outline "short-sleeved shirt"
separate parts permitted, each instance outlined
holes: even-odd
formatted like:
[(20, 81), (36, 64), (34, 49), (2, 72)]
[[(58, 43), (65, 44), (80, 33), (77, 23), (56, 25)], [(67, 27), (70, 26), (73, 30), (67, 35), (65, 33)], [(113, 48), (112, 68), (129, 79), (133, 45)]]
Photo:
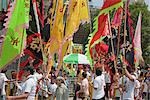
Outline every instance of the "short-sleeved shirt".
[(54, 94), (57, 88), (57, 86), (55, 82), (54, 84), (50, 84), (48, 85), (49, 91), (53, 94)]
[(30, 75), (26, 78), (28, 79), (23, 83), (22, 88), (22, 93), (27, 93), (25, 92), (29, 93), (29, 97), (28, 95), (27, 100), (34, 100), (35, 99), (36, 89), (36, 84), (37, 86), (35, 79), (36, 78), (32, 75)]
[(1, 95), (6, 95), (5, 86), (6, 85), (5, 82), (6, 81), (8, 80), (5, 74), (4, 73), (0, 73), (0, 83)]
[(55, 94), (57, 87), (56, 83), (52, 84), (48, 84), (48, 89), (52, 94), (52, 95), (50, 100), (54, 100)]
[(34, 75), (37, 80), (37, 81), (42, 78), (42, 74), (40, 74), (36, 72), (35, 71)]
[(94, 89), (93, 91), (93, 95), (92, 99), (99, 99), (103, 98), (105, 94), (104, 89), (105, 84), (105, 80), (103, 75), (99, 76), (97, 76), (94, 81), (94, 88), (97, 88), (96, 90)]
[(131, 81), (128, 77), (124, 77), (123, 79), (123, 83), (122, 80), (122, 78), (121, 78), (119, 83), (122, 84), (122, 82), (124, 86), (125, 84), (125, 91), (123, 93), (123, 100), (125, 99), (126, 100), (126, 99), (129, 100), (134, 100), (134, 92), (136, 85), (136, 78), (133, 74), (132, 76), (134, 79), (134, 81)]

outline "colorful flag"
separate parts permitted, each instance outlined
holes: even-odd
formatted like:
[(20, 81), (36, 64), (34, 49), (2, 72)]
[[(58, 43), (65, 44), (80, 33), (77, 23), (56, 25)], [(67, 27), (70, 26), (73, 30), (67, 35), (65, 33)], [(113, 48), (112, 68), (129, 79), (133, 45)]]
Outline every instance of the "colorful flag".
[(63, 0), (59, 0), (57, 3), (56, 13), (53, 26), (52, 31), (50, 35), (50, 38), (46, 46), (46, 50), (47, 48), (48, 50), (49, 55), (53, 56), (55, 52), (56, 53), (57, 53), (59, 48), (62, 41), (63, 36), (64, 32), (63, 16)]
[(141, 11), (138, 18), (138, 20), (135, 33), (133, 41), (134, 47), (134, 61), (136, 68), (138, 66), (140, 61), (143, 61), (142, 53), (141, 46), (141, 22), (142, 18)]
[[(58, 0), (57, 3), (56, 10), (55, 14), (52, 28), (49, 41), (48, 42), (46, 45), (46, 49), (48, 50), (48, 55), (51, 56), (49, 60), (49, 64), (52, 64), (50, 60), (54, 60), (52, 59), (55, 53), (58, 53), (63, 37), (64, 31), (64, 26), (63, 19), (64, 13), (63, 0)], [(49, 70), (51, 69), (51, 65), (47, 65), (49, 66)]]
[(101, 9), (100, 15), (104, 13), (107, 14), (105, 13), (109, 13), (109, 11), (111, 11), (115, 9), (118, 9), (119, 7), (123, 7), (123, 0), (105, 0), (104, 3), (104, 4)]
[[(24, 56), (26, 57), (23, 57), (28, 59), (25, 59), (25, 62), (21, 60), (21, 62), (20, 66), (23, 67), (28, 65), (31, 60), (29, 60), (30, 57), (30, 59), (32, 58), (33, 62), (32, 60), (32, 64), (34, 68), (38, 68), (40, 64), (41, 65), (43, 61), (43, 59), (42, 50), (40, 45), (41, 45), (40, 37), (41, 38), (42, 22), (38, 20), (40, 20), (41, 19), (37, 17), (39, 16), (35, 16), (38, 15), (37, 10), (38, 10), (36, 6), (36, 4), (37, 6), (39, 2), (40, 4), (40, 1), (32, 0), (30, 0), (30, 10), (29, 15), (30, 13), (29, 29), (26, 30), (27, 34), (26, 45), (27, 45), (25, 50), (24, 48), (24, 54), (25, 54)], [(41, 6), (43, 5), (38, 6), (41, 8), (42, 8)]]
[(121, 0), (105, 0), (104, 4), (101, 9), (100, 12), (99, 16), (95, 18), (95, 21), (93, 25), (94, 25), (94, 32), (90, 34), (88, 40), (89, 38), (89, 42), (86, 46), (86, 54), (88, 57), (91, 64), (92, 64), (92, 57), (94, 56), (94, 52), (92, 48), (97, 44), (101, 42), (105, 37), (105, 36), (109, 35), (109, 31), (110, 33), (109, 28), (110, 26), (108, 24), (108, 15), (109, 11), (111, 11), (115, 9), (117, 9), (123, 6), (123, 1)]
[(6, 31), (6, 35), (4, 41), (2, 45), (0, 57), (0, 68), (2, 68), (6, 66), (8, 64), (15, 60), (15, 58), (17, 58), (20, 54), (23, 47), (25, 36), (26, 38), (26, 32), (25, 27), (29, 26), (28, 25), (26, 26), (24, 25), (28, 24), (29, 18), (29, 14), (30, 0), (15, 0), (13, 3), (12, 7), (10, 8), (10, 12), (7, 14), (8, 18), (6, 23), (5, 24), (5, 28), (7, 29)]
[(88, 5), (88, 1), (86, 0), (70, 0), (69, 3), (68, 13), (67, 20), (66, 24), (65, 35), (62, 42), (62, 45), (59, 50), (59, 61), (58, 70), (60, 69), (63, 61), (63, 58), (66, 54), (69, 47), (70, 42), (68, 41), (71, 41), (72, 38), (74, 33), (78, 30), (80, 24), (82, 23), (82, 24), (86, 22), (89, 22), (90, 21), (89, 10)]
[(54, 19), (54, 17), (56, 9), (57, 0), (51, 0), (50, 7), (49, 8), (50, 20), (50, 33), (51, 33)]
[(64, 16), (63, 18), (64, 15), (63, 10), (64, 12), (63, 5), (63, 0), (59, 0), (57, 3), (57, 7), (54, 19), (54, 23), (53, 24), (51, 38), (56, 38), (56, 42), (57, 41), (60, 43), (62, 40), (64, 32), (64, 25), (63, 20)]
[(116, 11), (113, 19), (111, 25), (112, 23), (112, 27), (116, 29), (120, 26), (121, 26), (122, 15), (123, 9), (124, 8), (119, 7), (121, 8), (117, 9), (117, 11)]
[[(27, 55), (27, 59), (30, 58), (32, 58), (33, 62), (32, 64), (34, 68), (38, 68), (40, 64), (42, 64), (43, 60), (40, 44), (40, 34), (38, 33), (34, 33), (31, 35), (27, 36), (27, 40), (26, 44), (27, 42), (26, 46), (27, 45), (25, 50), (24, 48), (24, 53), (26, 57)], [(23, 64), (25, 62), (21, 62), (21, 66), (23, 67), (27, 65)], [(29, 63), (31, 60), (28, 60)], [(27, 62), (26, 64), (28, 64)]]
[(87, 0), (70, 0), (69, 4), (68, 13), (67, 19), (66, 26), (65, 38), (68, 38), (74, 34), (78, 29), (80, 24), (85, 22), (89, 22), (90, 20), (89, 11), (88, 4)]

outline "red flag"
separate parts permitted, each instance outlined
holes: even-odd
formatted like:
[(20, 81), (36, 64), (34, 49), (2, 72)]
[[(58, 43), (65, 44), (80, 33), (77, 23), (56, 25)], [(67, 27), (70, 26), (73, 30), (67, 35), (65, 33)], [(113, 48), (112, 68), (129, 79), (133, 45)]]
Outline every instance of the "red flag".
[(104, 4), (101, 10), (105, 9), (109, 9), (108, 8), (113, 6), (123, 1), (121, 0), (105, 0)]
[(89, 36), (89, 42), (86, 47), (87, 47), (86, 50), (86, 54), (88, 57), (90, 61), (91, 64), (92, 62), (92, 56), (94, 56), (94, 52), (92, 47), (93, 47), (97, 44), (101, 42), (105, 37), (106, 36), (110, 34), (109, 31), (110, 33), (109, 28), (110, 30), (109, 26), (110, 27), (108, 23), (108, 15), (109, 11), (113, 10), (114, 9), (118, 9), (118, 8), (123, 6), (123, 1), (121, 0), (105, 0), (103, 7), (101, 8), (99, 16), (97, 17), (95, 23), (94, 22), (94, 27), (95, 31), (91, 34)]
[(104, 14), (108, 13), (110, 13), (108, 12), (114, 9), (118, 9), (121, 5), (123, 8), (123, 0), (105, 0), (104, 3), (104, 5), (102, 6), (100, 14), (106, 13)]
[(121, 24), (121, 18), (123, 9), (120, 7), (116, 12), (112, 21), (112, 27), (114, 28), (118, 28)]
[[(107, 36), (105, 35), (109, 34), (107, 30), (109, 30), (108, 25), (108, 15), (105, 15), (103, 14), (99, 16), (98, 19), (98, 23), (97, 21), (98, 25), (98, 30), (94, 35), (92, 38), (91, 42), (90, 43), (90, 48), (94, 46), (93, 45), (97, 44), (96, 43), (96, 41), (97, 41), (103, 36)], [(107, 29), (106, 30), (106, 28), (107, 28)]]

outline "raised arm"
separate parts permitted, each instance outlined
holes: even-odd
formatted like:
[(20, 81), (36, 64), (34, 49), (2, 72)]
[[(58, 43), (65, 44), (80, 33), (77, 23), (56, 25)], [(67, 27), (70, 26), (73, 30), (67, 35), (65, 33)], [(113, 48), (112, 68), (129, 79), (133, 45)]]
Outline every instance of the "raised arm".
[(28, 94), (27, 92), (23, 94), (18, 96), (7, 96), (7, 100), (16, 100), (27, 99), (27, 98), (29, 94), (29, 92)]
[(135, 81), (135, 77), (134, 76), (130, 74), (125, 65), (123, 66), (125, 73), (125, 74), (130, 80), (134, 82)]

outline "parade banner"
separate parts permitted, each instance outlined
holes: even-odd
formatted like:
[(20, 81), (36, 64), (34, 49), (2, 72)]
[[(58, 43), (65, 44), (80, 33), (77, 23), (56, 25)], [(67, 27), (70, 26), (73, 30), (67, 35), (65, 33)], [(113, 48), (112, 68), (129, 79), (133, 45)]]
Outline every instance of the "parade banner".
[(27, 1), (21, 0), (15, 0), (12, 5), (8, 11), (9, 11), (7, 15), (9, 17), (6, 20), (5, 26), (6, 30), (6, 35), (3, 43), (2, 46), (0, 54), (0, 68), (6, 67), (5, 66), (13, 61), (18, 57), (20, 56), (22, 48), (23, 48), (24, 40), (26, 36), (26, 32), (25, 28), (29, 27), (28, 26), (29, 18), (29, 14), (30, 0), (25, 0)]
[(53, 65), (52, 61), (53, 63), (53, 58), (55, 53), (59, 54), (58, 53), (59, 49), (61, 44), (62, 44), (62, 40), (64, 35), (64, 25), (63, 21), (64, 17), (64, 13), (63, 0), (59, 0), (58, 2), (57, 0), (56, 10), (53, 23), (53, 26), (51, 26), (52, 28), (50, 32), (50, 38), (47, 44), (46, 45), (45, 50), (47, 50), (48, 60), (49, 60), (48, 63), (48, 72), (50, 72), (51, 68), (52, 64)]
[(86, 46), (86, 55), (87, 55), (90, 62), (92, 65), (92, 59), (94, 52), (92, 47), (93, 47), (97, 44), (101, 42), (106, 36), (110, 34), (109, 32), (109, 28), (110, 26), (108, 24), (108, 13), (113, 10), (116, 9), (121, 8), (119, 7), (123, 7), (123, 1), (121, 0), (105, 0), (105, 1), (101, 9), (100, 8), (100, 12), (99, 14), (95, 19), (94, 24), (93, 22), (94, 28), (93, 26), (94, 31), (90, 34), (88, 38), (89, 40), (88, 44)]
[(90, 20), (88, 5), (88, 4), (87, 0), (70, 0), (69, 4), (68, 13), (67, 20), (66, 25), (67, 23), (66, 28), (65, 36), (66, 38), (68, 37), (73, 35), (71, 34), (74, 34), (78, 29), (80, 24), (82, 23), (82, 24), (86, 22), (89, 22)]
[(72, 38), (74, 33), (78, 30), (80, 24), (82, 24), (86, 22), (90, 22), (89, 10), (88, 5), (88, 1), (86, 0), (70, 0), (69, 3), (68, 13), (66, 14), (68, 14), (67, 19), (65, 31), (65, 36), (64, 36), (65, 38), (63, 40), (62, 45), (59, 50), (59, 60), (58, 60), (59, 62), (58, 69), (60, 69), (62, 65), (63, 59), (64, 55), (65, 56), (69, 46), (71, 39)]

